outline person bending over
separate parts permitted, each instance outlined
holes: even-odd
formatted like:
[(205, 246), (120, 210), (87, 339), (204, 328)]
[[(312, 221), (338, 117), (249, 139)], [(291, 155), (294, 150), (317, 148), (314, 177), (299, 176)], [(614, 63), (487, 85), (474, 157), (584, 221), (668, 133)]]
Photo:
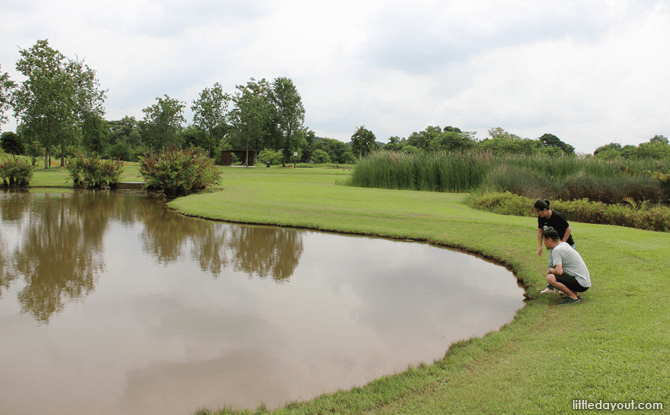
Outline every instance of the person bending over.
[(574, 250), (575, 244), (572, 235), (572, 229), (564, 216), (560, 212), (550, 209), (549, 206), (550, 202), (547, 200), (537, 200), (534, 204), (533, 208), (538, 216), (538, 243), (539, 247), (538, 252), (538, 256), (542, 256), (542, 231), (547, 227), (552, 227), (558, 232), (562, 242), (567, 242)]
[(553, 267), (549, 269), (546, 278), (548, 284), (566, 295), (564, 299), (559, 302), (559, 304), (568, 304), (580, 302), (582, 296), (578, 293), (585, 292), (592, 285), (588, 269), (580, 254), (575, 250), (566, 242), (562, 242), (559, 234), (554, 228), (548, 227), (543, 232), (543, 241), (546, 248), (550, 251), (549, 254), (553, 264)]

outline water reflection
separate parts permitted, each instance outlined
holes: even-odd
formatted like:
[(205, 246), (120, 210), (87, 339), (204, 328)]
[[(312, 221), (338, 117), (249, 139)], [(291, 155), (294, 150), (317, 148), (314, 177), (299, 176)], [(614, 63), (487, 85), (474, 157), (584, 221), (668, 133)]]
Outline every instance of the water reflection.
[(0, 196), (0, 339), (0, 355), (13, 357), (0, 360), (0, 411), (15, 414), (188, 414), (200, 407), (254, 408), (262, 402), (272, 409), (290, 401), (309, 399), (321, 393), (350, 388), (416, 364), (440, 358), (451, 342), (487, 333), (510, 321), (524, 299), (510, 272), (475, 257), (422, 244), (268, 227), (239, 226), (182, 217), (147, 197), (85, 192), (43, 194), (2, 192)]
[(0, 266), (0, 295), (21, 275), (27, 284), (18, 295), (23, 311), (30, 314), (39, 322), (48, 323), (52, 315), (63, 310), (67, 302), (80, 300), (95, 289), (96, 280), (105, 269), (103, 240), (110, 221), (127, 225), (140, 223), (144, 226), (140, 236), (143, 251), (151, 255), (157, 263), (167, 266), (177, 262), (183, 257), (186, 246), (190, 246), (191, 258), (200, 264), (200, 268), (217, 278), (227, 266), (252, 276), (264, 278), (270, 275), (277, 282), (288, 280), (298, 264), (303, 248), (301, 234), (289, 229), (254, 227), (226, 227), (214, 222), (187, 218), (169, 211), (162, 204), (143, 196), (116, 195), (104, 192), (90, 192), (33, 194), (24, 192), (4, 192), (0, 198), (4, 234), (13, 229), (20, 242), (10, 254), (0, 235)]

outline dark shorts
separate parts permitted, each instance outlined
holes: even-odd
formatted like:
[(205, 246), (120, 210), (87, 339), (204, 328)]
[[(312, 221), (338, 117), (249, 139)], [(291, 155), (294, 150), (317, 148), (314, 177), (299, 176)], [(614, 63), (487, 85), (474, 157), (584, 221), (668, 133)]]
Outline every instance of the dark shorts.
[(585, 292), (590, 287), (583, 287), (577, 280), (575, 276), (567, 274), (565, 272), (561, 275), (555, 275), (556, 281), (561, 283), (569, 289), (574, 292)]

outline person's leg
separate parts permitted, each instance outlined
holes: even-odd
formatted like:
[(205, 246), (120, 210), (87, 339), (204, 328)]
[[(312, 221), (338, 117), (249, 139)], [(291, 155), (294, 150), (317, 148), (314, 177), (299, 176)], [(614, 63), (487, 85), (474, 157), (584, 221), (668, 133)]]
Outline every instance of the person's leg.
[(571, 298), (575, 300), (577, 300), (579, 297), (576, 293), (570, 290), (567, 286), (560, 282), (556, 280), (556, 276), (553, 274), (548, 274), (546, 278), (548, 283)]

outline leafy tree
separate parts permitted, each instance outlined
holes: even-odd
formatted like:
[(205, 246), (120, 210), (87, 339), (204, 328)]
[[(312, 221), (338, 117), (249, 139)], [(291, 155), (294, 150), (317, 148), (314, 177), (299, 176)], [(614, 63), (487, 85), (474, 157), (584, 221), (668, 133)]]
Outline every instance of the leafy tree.
[(85, 112), (82, 117), (82, 145), (87, 151), (94, 152), (98, 154), (103, 154), (105, 147), (108, 142), (110, 133), (109, 123), (103, 119), (101, 115), (95, 112)]
[[(621, 154), (622, 148), (621, 144), (613, 142), (599, 147), (594, 151), (594, 156), (600, 158), (610, 159), (615, 158)], [(604, 155), (607, 154), (607, 156)]]
[(565, 154), (569, 155), (574, 154), (574, 147), (570, 145), (565, 143), (556, 136), (552, 134), (546, 133), (537, 139), (540, 141), (543, 148), (554, 147), (560, 148)]
[(110, 158), (115, 159), (119, 159), (127, 161), (131, 159), (131, 149), (129, 145), (124, 141), (121, 140), (107, 148), (107, 154)]
[(364, 126), (359, 126), (357, 130), (352, 136), (351, 140), (352, 144), (352, 151), (354, 154), (358, 153), (359, 159), (368, 154), (372, 151), (375, 146), (376, 137), (371, 131), (366, 129)]
[(185, 128), (179, 132), (180, 140), (184, 147), (195, 148), (200, 148), (204, 150), (209, 156), (210, 152), (207, 149), (210, 144), (210, 135), (205, 131), (192, 125), (190, 125)]
[(15, 116), (20, 119), (36, 133), (45, 148), (45, 168), (49, 168), (49, 158), (52, 147), (61, 146), (61, 165), (64, 165), (65, 146), (76, 139), (76, 126), (84, 113), (93, 112), (104, 113), (103, 104), (106, 91), (99, 90), (99, 83), (95, 76), (96, 72), (90, 69), (83, 61), (71, 60), (49, 46), (48, 40), (38, 40), (32, 49), (20, 49), (21, 60), (17, 61), (16, 67), (27, 79), (13, 92), (12, 99)]
[(501, 127), (497, 127), (489, 130), (490, 139), (486, 139), (478, 143), (477, 146), (482, 149), (491, 151), (496, 154), (507, 154), (511, 153), (531, 155), (536, 153), (540, 143), (539, 141), (520, 137), (505, 131)]
[(259, 153), (258, 158), (261, 163), (265, 163), (269, 162), (273, 165), (281, 164), (283, 157), (282, 151), (279, 150), (275, 151), (271, 149), (264, 149)]
[(321, 150), (325, 151), (328, 155), (331, 162), (338, 163), (345, 163), (344, 155), (348, 150), (351, 154), (351, 149), (347, 144), (335, 139), (327, 138), (322, 138), (318, 137), (320, 138), (316, 138), (312, 146), (311, 151)]
[(44, 156), (45, 150), (42, 146), (38, 140), (33, 140), (26, 148), (26, 155), (31, 156), (32, 166), (35, 166), (37, 158)]
[(144, 120), (144, 124), (147, 130), (152, 145), (156, 147), (161, 146), (164, 150), (171, 146), (176, 145), (178, 140), (177, 132), (181, 129), (182, 124), (187, 122), (183, 115), (184, 103), (165, 94), (164, 98), (156, 98), (157, 103), (142, 110), (145, 114)]
[(668, 138), (662, 135), (655, 135), (654, 137), (650, 139), (650, 143), (658, 143), (666, 145), (670, 145)]
[[(251, 142), (255, 143), (256, 148), (269, 147), (273, 147), (266, 141), (266, 136), (273, 118), (273, 109), (271, 103), (271, 88), (269, 83), (264, 78), (257, 82), (253, 77), (244, 85), (235, 86), (237, 90), (233, 96), (232, 100), (235, 106), (230, 113), (231, 131), (231, 143), (233, 146), (242, 144), (248, 151)], [(248, 164), (246, 160), (244, 164)]]
[(668, 139), (662, 136), (656, 136), (647, 143), (643, 143), (639, 144), (636, 153), (636, 157), (640, 159), (670, 159), (670, 146), (668, 143)]
[(622, 149), (620, 153), (622, 158), (629, 159), (634, 159), (637, 157), (637, 153), (638, 149), (636, 146), (632, 145), (625, 145)]
[(16, 155), (20, 155), (24, 153), (24, 146), (19, 137), (16, 133), (12, 132), (5, 132), (0, 135), (1, 146), (5, 153)]
[(304, 137), (304, 130), (303, 126), (305, 114), (305, 110), (298, 92), (291, 79), (283, 77), (274, 79), (272, 93), (272, 100), (276, 111), (279, 130), (282, 135), (282, 142), (281, 147), (284, 154), (284, 166), (288, 157), (295, 151), (301, 150), (305, 142)]
[(445, 130), (441, 133), (433, 136), (426, 144), (428, 149), (436, 150), (449, 151), (459, 150), (471, 148), (475, 146), (475, 142), (466, 134), (457, 129), (459, 131), (450, 130), (446, 130), (453, 127), (445, 127)]
[(10, 102), (11, 92), (15, 86), (14, 82), (9, 79), (9, 74), (0, 71), (0, 132), (3, 123), (7, 122), (7, 118), (3, 113), (10, 108)]
[(212, 155), (212, 141), (215, 136), (217, 126), (225, 125), (228, 117), (228, 105), (231, 99), (230, 94), (224, 93), (221, 86), (217, 81), (213, 88), (205, 88), (200, 94), (198, 99), (193, 101), (191, 108), (194, 114), (193, 125), (204, 131), (208, 134), (208, 157)]
[(325, 151), (320, 149), (316, 149), (312, 154), (312, 161), (315, 163), (330, 163), (331, 161), (329, 154)]

